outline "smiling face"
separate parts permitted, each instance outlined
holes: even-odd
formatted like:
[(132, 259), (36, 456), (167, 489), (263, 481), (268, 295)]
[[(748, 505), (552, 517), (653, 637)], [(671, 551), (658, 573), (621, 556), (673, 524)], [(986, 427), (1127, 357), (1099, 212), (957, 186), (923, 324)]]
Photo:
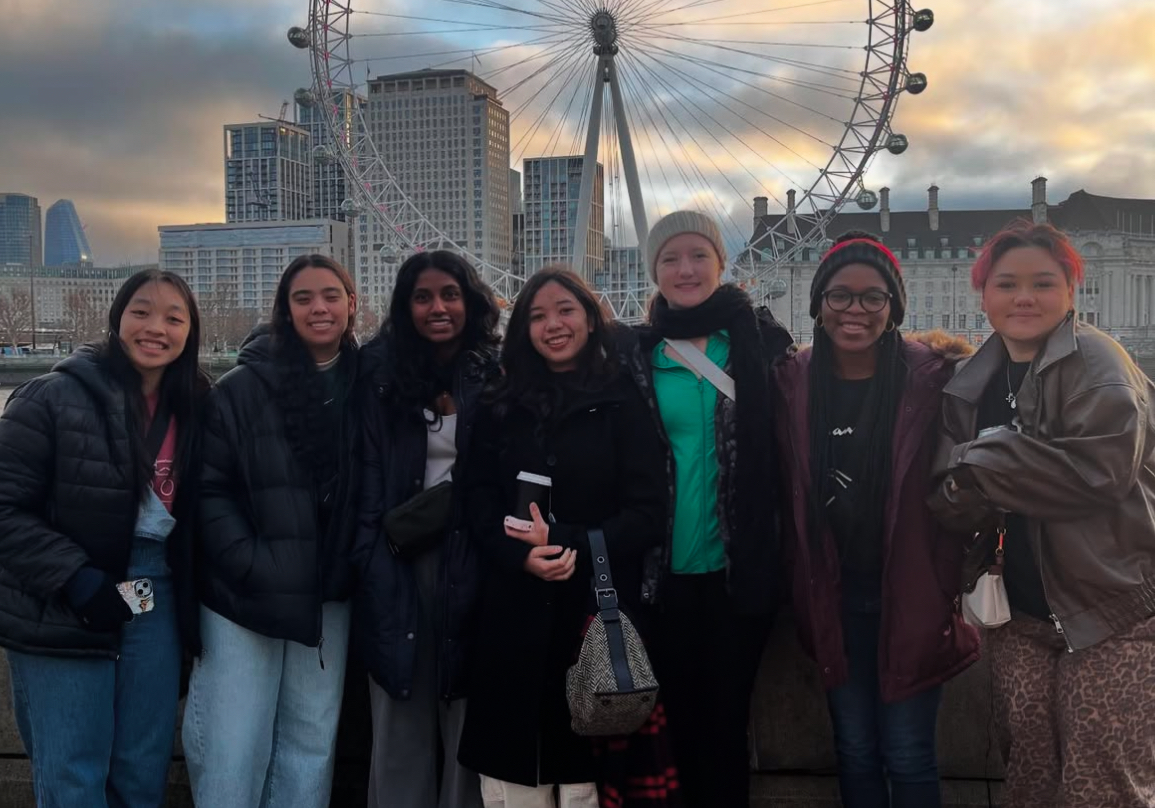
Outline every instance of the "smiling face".
[(437, 268), (428, 268), (420, 271), (410, 298), (410, 311), (414, 326), (419, 336), (439, 346), (450, 345), (460, 340), (466, 323), (466, 304), (461, 286), (451, 274)]
[(1033, 358), (1037, 350), (1064, 319), (1073, 307), (1073, 291), (1062, 267), (1047, 250), (1034, 246), (1011, 248), (994, 264), (982, 290), (982, 307), (995, 331), (1002, 337), (1011, 353)]
[(685, 309), (695, 307), (709, 298), (719, 286), (723, 270), (721, 260), (710, 240), (696, 233), (684, 233), (673, 237), (664, 243), (656, 258), (656, 275), (659, 291), (672, 309)]
[(559, 372), (576, 370), (578, 358), (587, 344), (593, 328), (582, 305), (572, 293), (559, 283), (553, 281), (545, 284), (535, 295), (532, 301), (529, 314), (529, 337), (533, 347), (544, 359), (550, 371)]
[(821, 310), (824, 329), (832, 341), (836, 351), (852, 354), (861, 354), (873, 350), (887, 326), (891, 307), (887, 304), (878, 312), (867, 311), (860, 295), (876, 292), (885, 295), (889, 293), (885, 280), (875, 268), (866, 264), (852, 262), (834, 273), (824, 292), (839, 291), (851, 293), (853, 297), (849, 307), (842, 311), (833, 309), (826, 294)]
[(190, 333), (190, 312), (185, 299), (173, 284), (161, 281), (150, 281), (141, 285), (133, 295), (121, 316), (118, 334), (131, 364), (147, 382), (151, 377), (159, 378), (165, 368), (179, 357), (184, 349)]
[(299, 271), (293, 277), (288, 295), (291, 321), (296, 332), (303, 341), (316, 362), (326, 362), (338, 353), (343, 337), (356, 310), (355, 298), (347, 292), (338, 276), (329, 269), (309, 266)]

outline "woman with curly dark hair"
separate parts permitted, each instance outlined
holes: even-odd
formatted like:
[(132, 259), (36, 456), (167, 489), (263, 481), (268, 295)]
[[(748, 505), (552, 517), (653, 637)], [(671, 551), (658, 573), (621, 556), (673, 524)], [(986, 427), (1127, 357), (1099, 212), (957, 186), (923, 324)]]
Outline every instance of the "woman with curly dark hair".
[[(469, 640), (479, 581), (477, 558), (463, 527), (463, 490), (461, 482), (482, 389), (499, 375), (497, 354), (499, 311), (492, 293), (465, 259), (446, 250), (414, 254), (400, 268), (388, 315), (377, 336), (360, 353), (365, 376), (363, 487), (353, 561), (359, 580), (354, 600), (352, 647), (370, 674), (373, 745), (368, 802), (372, 808), (468, 808), (481, 805), (478, 776), (455, 762), (465, 707), (464, 694)], [(440, 784), (437, 765), (440, 751), (444, 760)]]
[[(528, 280), (514, 305), (503, 348), (503, 377), (487, 397), (487, 406), (479, 420), (466, 477), (469, 530), (485, 567), (460, 762), (481, 773), (485, 808), (594, 808), (598, 804), (636, 805), (639, 793), (649, 794), (646, 805), (672, 805), (676, 786), (674, 767), (661, 747), (645, 772), (631, 749), (612, 749), (573, 732), (565, 690), (566, 671), (576, 657), (587, 619), (595, 612), (589, 530), (602, 529), (621, 609), (639, 621), (643, 557), (663, 541), (666, 495), (662, 448), (643, 399), (618, 362), (611, 325), (582, 279), (563, 267), (547, 267)], [(519, 497), (519, 476), (550, 478), (550, 506), (542, 512), (531, 506), (531, 522), (511, 522)], [(648, 726), (653, 736), (662, 736), (662, 718)], [(615, 738), (622, 746), (633, 736)]]
[(12, 394), (0, 422), (0, 643), (7, 649), (16, 723), (30, 759), (37, 805), (110, 805), (149, 808), (163, 804), (176, 724), (182, 648), (197, 653), (197, 622), (188, 549), (196, 514), (202, 409), (210, 380), (198, 366), (199, 314), (193, 295), (180, 275), (153, 269), (134, 274), (121, 287), (108, 314), (108, 336), (99, 344), (84, 346)]
[(222, 377), (211, 398), (206, 429), (198, 565), (204, 652), (194, 667), (183, 725), (183, 740), (195, 803), (201, 806), (281, 806), (323, 808), (329, 801), (349, 631), (351, 582), (348, 560), (357, 490), (358, 404), (352, 393), (358, 361), (353, 329), (356, 304), (352, 277), (339, 263), (323, 255), (302, 255), (287, 267), (277, 287), (270, 324), (250, 337), (239, 355), (239, 366)]

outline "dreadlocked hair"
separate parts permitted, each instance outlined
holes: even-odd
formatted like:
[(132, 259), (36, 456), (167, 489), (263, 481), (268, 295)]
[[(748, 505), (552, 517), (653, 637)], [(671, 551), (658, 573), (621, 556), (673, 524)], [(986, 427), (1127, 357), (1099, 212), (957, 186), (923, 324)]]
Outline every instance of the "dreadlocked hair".
[[(854, 434), (866, 436), (858, 441), (855, 463), (850, 473), (856, 483), (853, 501), (856, 513), (862, 515), (862, 523), (872, 530), (883, 530), (884, 507), (892, 474), (892, 446), (895, 422), (907, 375), (907, 369), (902, 356), (902, 338), (897, 328), (884, 332), (878, 342), (876, 368), (864, 399)], [(836, 380), (833, 343), (822, 325), (814, 325), (812, 356), (809, 366), (809, 453), (811, 493), (809, 505), (810, 540), (817, 545), (827, 523), (826, 502), (830, 485), (826, 477), (833, 466), (831, 412)]]

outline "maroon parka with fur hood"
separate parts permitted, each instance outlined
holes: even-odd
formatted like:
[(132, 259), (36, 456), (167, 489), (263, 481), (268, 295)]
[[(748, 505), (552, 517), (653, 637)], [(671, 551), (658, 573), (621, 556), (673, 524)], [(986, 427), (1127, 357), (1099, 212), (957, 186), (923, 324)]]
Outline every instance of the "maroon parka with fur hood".
[[(879, 661), (881, 696), (885, 702), (898, 702), (951, 678), (979, 659), (979, 634), (961, 618), (958, 599), (966, 536), (952, 534), (935, 521), (925, 502), (932, 486), (931, 471), (944, 384), (951, 378), (957, 360), (971, 350), (969, 345), (942, 332), (903, 341), (903, 358), (909, 370), (894, 429), (892, 477), (884, 513), (882, 603)], [(785, 522), (785, 544), (797, 630), (805, 651), (819, 664), (825, 688), (836, 688), (848, 679), (840, 605), (840, 569), (834, 537), (828, 529), (818, 542), (810, 542), (807, 530), (810, 486), (808, 381), (811, 350), (807, 348), (777, 366), (777, 427), (793, 517)]]

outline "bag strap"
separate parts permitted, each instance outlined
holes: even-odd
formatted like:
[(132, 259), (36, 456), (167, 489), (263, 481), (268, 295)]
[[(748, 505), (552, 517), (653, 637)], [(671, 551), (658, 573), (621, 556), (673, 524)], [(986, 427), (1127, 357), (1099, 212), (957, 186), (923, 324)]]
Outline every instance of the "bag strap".
[(713, 362), (691, 340), (665, 338), (664, 341), (686, 362), (721, 393), (734, 402), (736, 398), (734, 380)]
[(594, 590), (599, 611), (598, 616), (603, 623), (608, 641), (610, 660), (619, 692), (628, 692), (634, 690), (634, 686), (627, 655), (617, 596), (611, 575), (604, 532), (600, 529), (592, 529), (587, 531), (594, 574)]

